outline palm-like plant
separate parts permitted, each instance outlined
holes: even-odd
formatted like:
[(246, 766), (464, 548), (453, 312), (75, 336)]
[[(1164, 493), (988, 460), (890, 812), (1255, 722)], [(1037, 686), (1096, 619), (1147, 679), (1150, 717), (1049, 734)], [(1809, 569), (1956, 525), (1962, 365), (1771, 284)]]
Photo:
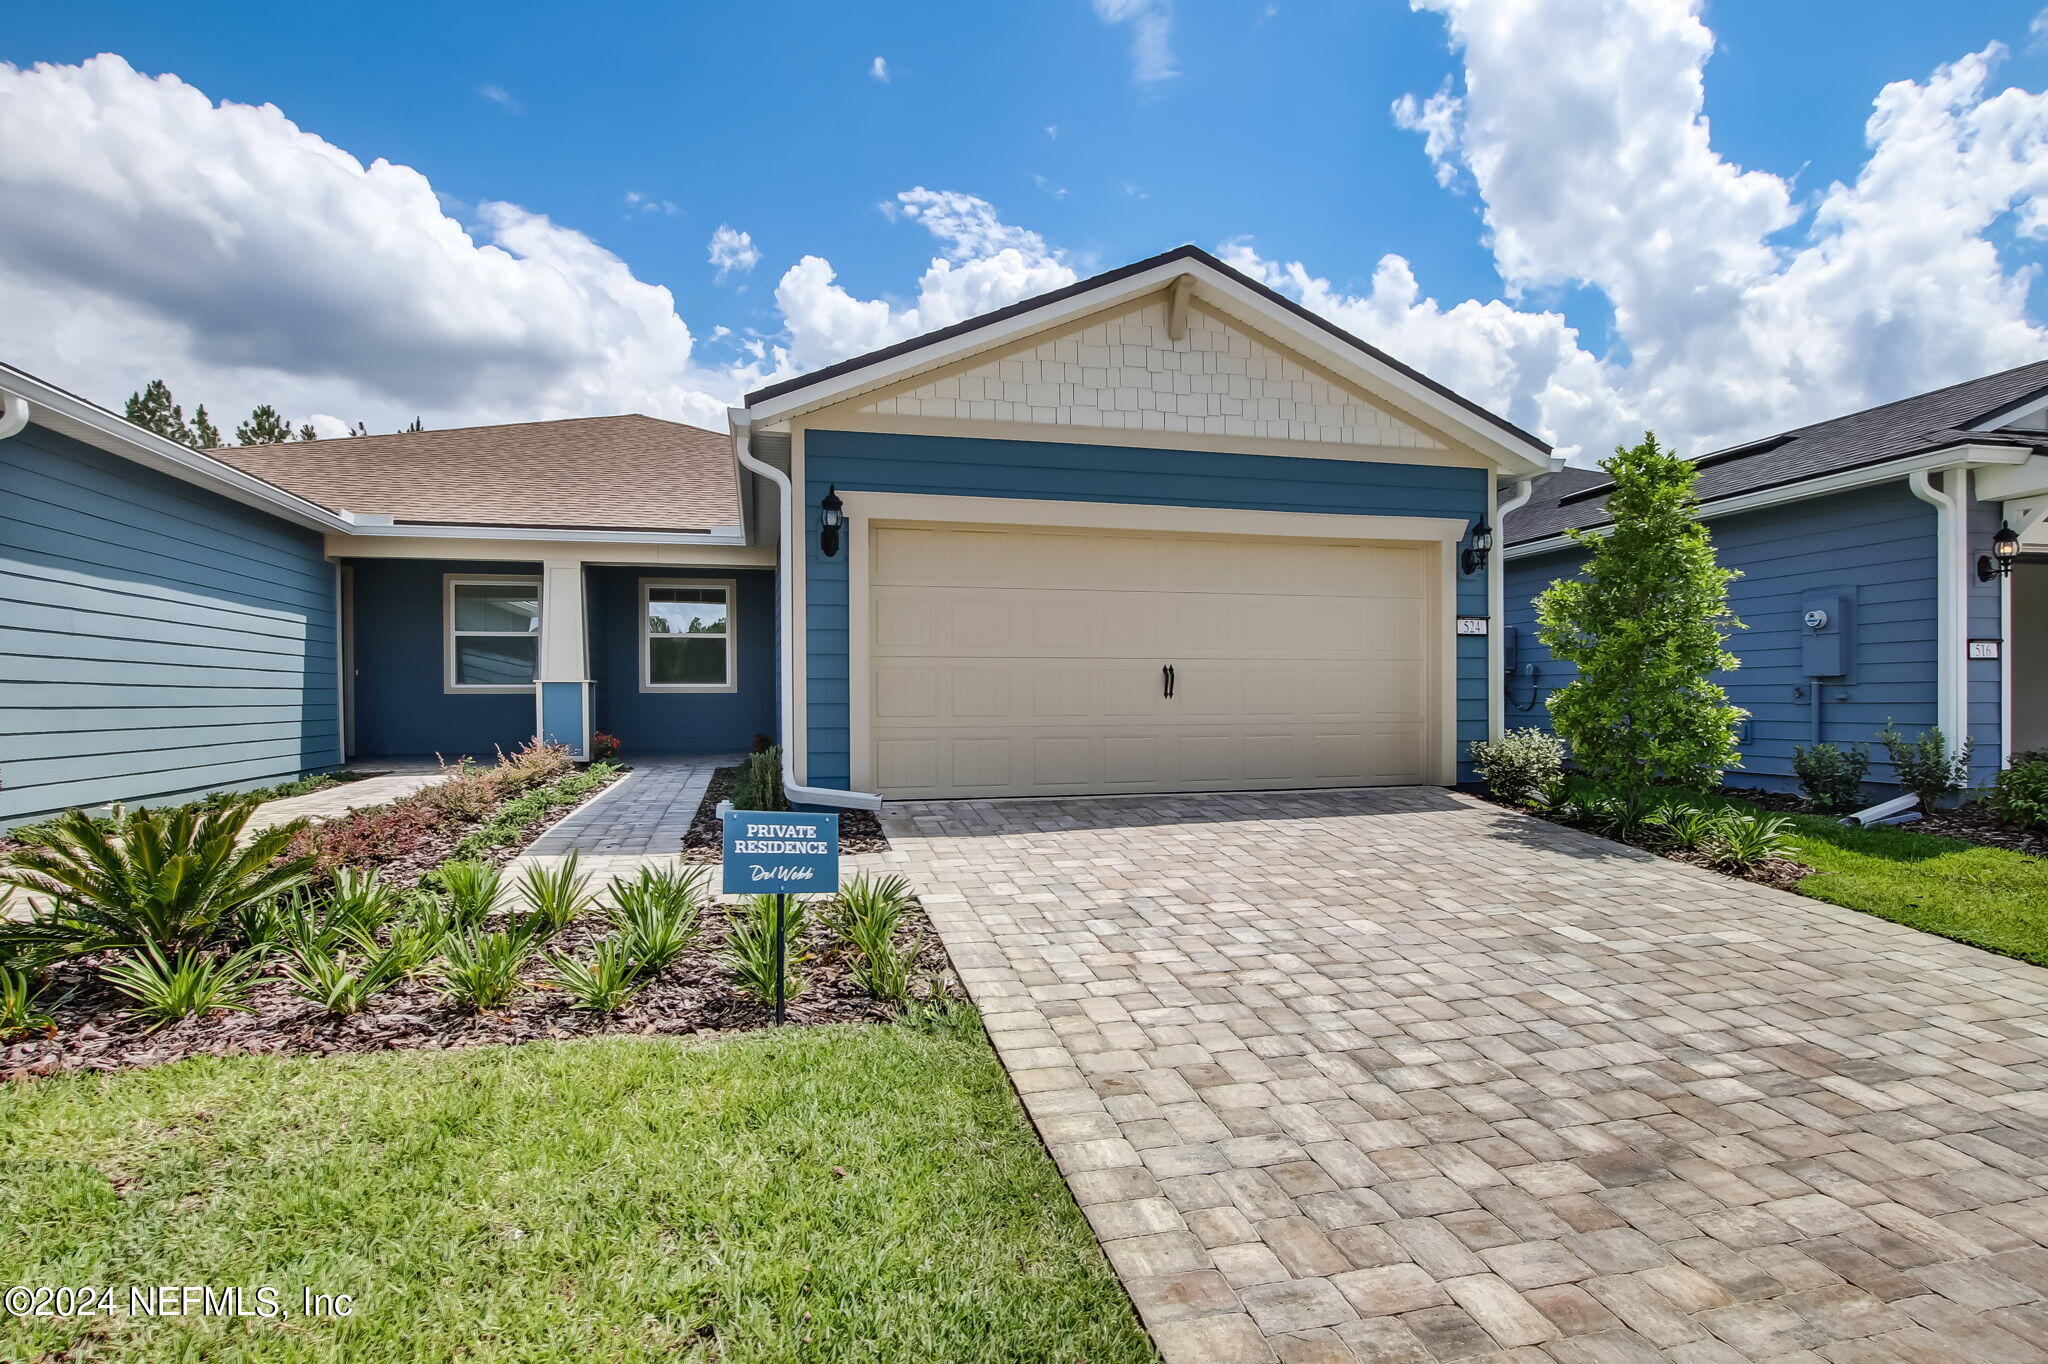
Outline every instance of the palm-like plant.
[(521, 877), (517, 891), (528, 909), (523, 921), (529, 930), (543, 938), (553, 936), (595, 905), (598, 897), (589, 889), (590, 875), (579, 870), (579, 855), (572, 851), (560, 864), (531, 864)]
[(315, 868), (313, 858), (285, 856), (303, 823), (288, 823), (243, 838), (255, 804), (242, 802), (210, 811), (191, 806), (164, 811), (139, 810), (127, 819), (118, 835), (100, 827), (89, 815), (73, 810), (23, 835), (24, 846), (0, 875), (0, 883), (18, 887), (42, 903), (29, 922), (5, 927), (4, 934), (18, 945), (70, 954), (153, 947), (174, 957), (212, 946), (252, 905), (273, 899), (305, 883)]
[(131, 1013), (160, 1025), (221, 1010), (254, 1012), (249, 997), (261, 982), (250, 974), (259, 953), (250, 948), (223, 959), (197, 950), (166, 956), (153, 944), (149, 944), (104, 972), (105, 981), (136, 1002)]

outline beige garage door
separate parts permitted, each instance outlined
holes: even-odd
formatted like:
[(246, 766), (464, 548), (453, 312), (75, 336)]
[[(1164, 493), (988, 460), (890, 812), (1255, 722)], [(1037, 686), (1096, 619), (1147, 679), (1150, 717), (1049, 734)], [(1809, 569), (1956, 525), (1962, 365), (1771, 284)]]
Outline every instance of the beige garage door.
[(932, 525), (872, 528), (867, 687), (873, 787), (891, 798), (1248, 789), (1413, 783), (1431, 780), (1436, 693), (1429, 627), (1435, 548), (1311, 540)]

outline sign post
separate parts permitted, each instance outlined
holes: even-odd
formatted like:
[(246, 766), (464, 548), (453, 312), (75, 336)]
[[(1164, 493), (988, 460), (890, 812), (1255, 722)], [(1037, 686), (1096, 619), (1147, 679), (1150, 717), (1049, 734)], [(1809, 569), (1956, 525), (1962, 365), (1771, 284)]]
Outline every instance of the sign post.
[(788, 897), (792, 892), (834, 893), (839, 887), (839, 817), (835, 814), (745, 811), (726, 808), (720, 811), (723, 822), (722, 893), (740, 895), (773, 894), (775, 898), (775, 1020), (778, 1025), (786, 1020), (786, 914)]

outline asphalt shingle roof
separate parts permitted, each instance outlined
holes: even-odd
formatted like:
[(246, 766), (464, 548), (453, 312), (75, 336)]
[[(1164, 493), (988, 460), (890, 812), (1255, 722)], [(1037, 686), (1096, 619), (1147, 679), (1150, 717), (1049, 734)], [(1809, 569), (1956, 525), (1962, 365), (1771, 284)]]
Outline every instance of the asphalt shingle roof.
[[(2037, 441), (2013, 432), (1971, 432), (1965, 429), (2048, 389), (2048, 361), (2042, 361), (1796, 429), (1702, 457), (1697, 489), (1702, 502), (1750, 492), (1963, 443), (2037, 445), (2048, 450), (2048, 432)], [(1585, 494), (1610, 482), (1601, 470), (1572, 468), (1538, 478), (1531, 501), (1503, 520), (1503, 544), (1543, 540), (1567, 530), (1606, 524), (1606, 497)]]
[(725, 434), (644, 416), (620, 415), (217, 449), (211, 455), (331, 510), (388, 515), (403, 523), (589, 529), (695, 531), (740, 524), (740, 502), (731, 439)]

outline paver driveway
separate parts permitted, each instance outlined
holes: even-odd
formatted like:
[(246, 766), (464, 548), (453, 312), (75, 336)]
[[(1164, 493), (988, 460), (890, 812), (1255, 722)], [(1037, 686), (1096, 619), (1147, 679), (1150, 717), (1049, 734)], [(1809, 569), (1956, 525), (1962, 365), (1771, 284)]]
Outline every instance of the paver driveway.
[(1169, 1361), (1526, 1360), (2048, 1360), (2047, 972), (1856, 914), (1644, 855), (1439, 790), (892, 806), (889, 829), (1042, 1132)]

